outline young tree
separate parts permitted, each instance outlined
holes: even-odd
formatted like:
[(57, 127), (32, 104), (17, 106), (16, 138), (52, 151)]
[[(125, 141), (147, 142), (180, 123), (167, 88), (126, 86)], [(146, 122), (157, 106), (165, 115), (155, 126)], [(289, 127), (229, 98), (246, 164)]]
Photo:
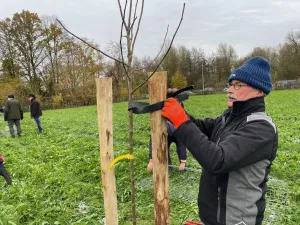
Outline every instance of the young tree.
[[(185, 4), (184, 4), (180, 21), (171, 41), (169, 47), (164, 55), (155, 68), (152, 74), (143, 82), (134, 89), (133, 88), (133, 69), (132, 65), (135, 45), (139, 31), (144, 9), (144, 0), (141, 1), (139, 7), (139, 1), (137, 0), (134, 4), (133, 0), (130, 0), (129, 5), (127, 5), (128, 1), (126, 0), (124, 7), (121, 6), (120, 0), (118, 0), (119, 9), (121, 17), (120, 47), (121, 55), (122, 60), (117, 59), (100, 50), (77, 36), (66, 29), (60, 21), (59, 22), (64, 28), (64, 29), (75, 37), (79, 39), (95, 50), (112, 59), (117, 62), (121, 63), (124, 68), (127, 80), (128, 100), (132, 102), (133, 95), (154, 73), (159, 67), (161, 63), (165, 58), (169, 51), (172, 45), (174, 39), (180, 26), (183, 19)], [(132, 223), (135, 225), (136, 223), (136, 215), (135, 192), (134, 165), (134, 160), (130, 160), (130, 169), (131, 191)], [(129, 116), (129, 150), (130, 154), (133, 154), (133, 113), (130, 109)], [(126, 39), (127, 55), (126, 61), (124, 58), (123, 52), (123, 48), (122, 40), (125, 36)]]

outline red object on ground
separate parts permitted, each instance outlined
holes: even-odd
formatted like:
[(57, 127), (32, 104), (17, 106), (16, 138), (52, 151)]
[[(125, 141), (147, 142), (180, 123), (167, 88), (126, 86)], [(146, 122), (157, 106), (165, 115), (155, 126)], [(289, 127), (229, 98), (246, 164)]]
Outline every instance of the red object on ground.
[(186, 220), (184, 224), (185, 225), (203, 225), (201, 223), (192, 221), (190, 220)]

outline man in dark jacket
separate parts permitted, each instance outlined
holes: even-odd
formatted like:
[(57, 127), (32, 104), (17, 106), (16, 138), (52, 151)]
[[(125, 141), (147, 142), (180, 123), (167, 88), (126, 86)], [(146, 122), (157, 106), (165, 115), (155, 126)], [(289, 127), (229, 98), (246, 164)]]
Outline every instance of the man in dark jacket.
[(261, 225), (263, 220), (266, 202), (265, 195), (267, 188), (266, 184), (271, 165), (276, 156), (278, 141), (277, 129), (273, 121), (265, 112), (264, 96), (270, 93), (272, 86), (269, 62), (261, 57), (255, 57), (250, 59), (238, 69), (234, 70), (228, 80), (229, 85), (228, 92), (228, 109), (219, 117), (214, 119), (210, 118), (202, 120), (187, 116), (185, 112), (177, 101), (171, 98), (166, 101), (162, 110), (162, 115), (170, 120), (177, 129), (174, 133), (184, 144), (203, 168), (201, 178), (198, 199), (199, 215), (204, 225)]
[(31, 118), (33, 118), (38, 128), (39, 133), (41, 133), (43, 132), (43, 128), (42, 128), (40, 120), (40, 116), (42, 116), (42, 111), (40, 106), (40, 102), (37, 100), (35, 95), (33, 94), (29, 94), (27, 97), (27, 98), (30, 102), (30, 108)]
[(15, 99), (13, 94), (9, 94), (11, 95), (8, 95), (8, 100), (5, 105), (4, 108), (4, 120), (8, 122), (9, 130), (12, 137), (15, 137), (14, 126), (15, 124), (17, 129), (17, 134), (20, 138), (22, 133), (20, 122), (23, 118), (23, 111), (19, 102)]
[(9, 174), (4, 166), (4, 160), (1, 154), (0, 155), (0, 175), (3, 176), (7, 183), (8, 184), (10, 185), (12, 182), (12, 180)]

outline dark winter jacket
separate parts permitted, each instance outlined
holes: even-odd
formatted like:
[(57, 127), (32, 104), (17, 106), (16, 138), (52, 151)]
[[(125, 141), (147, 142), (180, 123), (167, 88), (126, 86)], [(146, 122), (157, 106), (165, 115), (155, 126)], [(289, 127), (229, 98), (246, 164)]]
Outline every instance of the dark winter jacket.
[[(168, 142), (168, 149), (170, 149), (170, 145), (173, 143), (175, 143), (176, 147), (176, 149), (179, 161), (182, 160), (186, 160), (186, 148), (179, 138), (173, 135), (173, 134), (176, 129), (173, 124), (168, 121), (167, 120), (167, 124)], [(149, 158), (152, 159), (152, 142), (150, 137), (149, 154)], [(172, 164), (171, 158), (170, 155), (170, 151), (168, 151), (168, 163), (171, 164)]]
[(199, 214), (202, 221), (205, 225), (234, 225), (239, 224), (244, 225), (261, 225), (263, 218), (265, 207), (265, 194), (267, 190), (266, 184), (272, 161), (275, 160), (278, 142), (278, 137), (276, 127), (271, 118), (265, 114), (265, 109), (264, 98), (260, 97), (241, 102), (234, 102), (232, 110), (225, 111), (222, 116), (215, 119), (196, 120), (193, 118), (180, 126), (174, 134), (181, 139), (184, 144), (203, 168), (203, 170), (200, 181), (200, 186), (198, 198)]
[(31, 117), (33, 118), (37, 118), (41, 116), (42, 116), (42, 112), (39, 101), (36, 100), (36, 98), (33, 98), (31, 101), (30, 107)]
[(23, 111), (20, 104), (18, 100), (12, 99), (11, 99), (7, 101), (4, 107), (4, 119), (5, 121), (10, 120), (18, 120), (23, 119)]

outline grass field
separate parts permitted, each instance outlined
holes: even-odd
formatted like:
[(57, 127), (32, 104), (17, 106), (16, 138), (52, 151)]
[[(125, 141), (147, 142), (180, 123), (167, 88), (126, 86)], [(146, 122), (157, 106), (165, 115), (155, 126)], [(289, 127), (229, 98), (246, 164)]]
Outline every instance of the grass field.
[[(3, 121), (3, 116), (0, 117), (0, 153), (6, 158), (6, 166), (13, 178), (13, 185), (9, 186), (5, 185), (4, 179), (0, 178), (0, 224), (34, 225), (59, 224), (104, 224), (104, 211), (100, 172), (97, 113), (95, 106), (69, 109), (45, 111), (41, 119), (44, 130), (44, 134), (38, 135), (35, 124), (27, 112), (21, 124), (23, 129), (23, 137), (14, 139), (8, 137), (7, 123)], [(300, 109), (300, 89), (289, 91), (274, 91), (266, 98), (267, 112), (274, 120), (277, 126), (279, 134), (279, 144), (278, 155), (272, 168), (269, 185), (268, 202), (265, 225), (287, 224), (300, 225), (300, 121), (299, 117)], [(134, 115), (134, 138), (137, 215), (137, 224), (147, 225), (154, 224), (154, 204), (152, 174), (147, 171), (149, 135), (149, 115)], [(198, 220), (197, 197), (200, 172), (181, 172), (171, 169), (169, 175), (170, 185), (171, 224), (178, 225), (187, 219)], [(127, 159), (116, 163), (115, 169), (117, 188), (119, 224), (131, 224), (129, 164)], [(189, 100), (185, 101), (185, 106), (188, 112), (197, 117), (215, 117), (221, 114), (226, 107), (226, 98), (225, 94), (202, 96), (191, 96)], [(127, 103), (116, 103), (113, 107), (114, 147), (115, 157), (128, 153), (128, 122)], [(188, 153), (188, 166), (197, 169), (201, 169), (196, 161)], [(172, 158), (175, 163), (177, 156), (172, 145)]]

